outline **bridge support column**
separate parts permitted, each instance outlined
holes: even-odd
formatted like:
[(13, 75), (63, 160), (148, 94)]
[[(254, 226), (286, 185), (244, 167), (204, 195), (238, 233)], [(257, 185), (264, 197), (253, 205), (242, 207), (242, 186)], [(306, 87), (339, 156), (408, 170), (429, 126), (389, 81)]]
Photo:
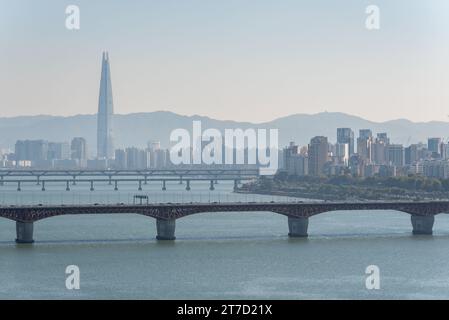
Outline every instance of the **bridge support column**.
[(17, 191), (21, 191), (21, 183), (22, 182), (18, 181)]
[(162, 191), (166, 191), (167, 190), (166, 187), (166, 182), (164, 179), (163, 182)]
[(413, 234), (416, 235), (432, 235), (433, 231), (434, 219), (435, 219), (434, 215), (430, 215), (426, 216), (422, 215), (411, 215), (411, 220), (413, 228)]
[(209, 190), (211, 191), (215, 190), (214, 184), (214, 180), (210, 180), (210, 185)]
[(2, 175), (0, 178), (0, 186), (4, 186), (4, 178)]
[(16, 224), (16, 242), (19, 243), (32, 243), (34, 242), (33, 237), (33, 222), (21, 222), (17, 221)]
[(238, 180), (234, 180), (234, 185), (233, 190), (236, 191), (238, 190)]
[(288, 217), (289, 234), (289, 237), (308, 237), (308, 226), (309, 218), (307, 217)]
[(156, 221), (157, 233), (156, 239), (159, 240), (175, 240), (175, 219), (163, 220), (165, 219), (157, 219)]
[(190, 191), (191, 189), (190, 184), (190, 180), (187, 180), (186, 183), (186, 191)]
[(41, 190), (43, 191), (47, 190), (45, 188), (45, 181), (42, 181), (42, 186)]
[(66, 191), (70, 191), (70, 186), (69, 181), (66, 181)]
[(118, 182), (116, 179), (115, 182), (114, 191), (118, 191)]
[(139, 182), (138, 191), (142, 191), (142, 180), (139, 180)]
[(37, 178), (36, 181), (36, 185), (40, 185), (40, 176), (39, 175), (35, 178)]
[(94, 183), (91, 179), (90, 184), (90, 191), (94, 191)]

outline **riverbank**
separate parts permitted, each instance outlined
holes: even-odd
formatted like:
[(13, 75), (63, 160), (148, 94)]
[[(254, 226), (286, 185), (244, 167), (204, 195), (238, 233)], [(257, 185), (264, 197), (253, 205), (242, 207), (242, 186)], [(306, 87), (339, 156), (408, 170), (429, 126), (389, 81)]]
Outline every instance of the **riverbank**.
[(439, 200), (449, 200), (449, 180), (434, 179), (417, 176), (385, 178), (356, 178), (348, 176), (328, 177), (293, 177), (277, 175), (272, 179), (268, 179), (263, 177), (256, 181), (244, 185), (236, 191), (237, 193), (279, 196), (285, 196), (305, 199), (322, 200), (331, 200), (335, 201), (350, 200), (361, 201), (365, 200), (410, 201)]

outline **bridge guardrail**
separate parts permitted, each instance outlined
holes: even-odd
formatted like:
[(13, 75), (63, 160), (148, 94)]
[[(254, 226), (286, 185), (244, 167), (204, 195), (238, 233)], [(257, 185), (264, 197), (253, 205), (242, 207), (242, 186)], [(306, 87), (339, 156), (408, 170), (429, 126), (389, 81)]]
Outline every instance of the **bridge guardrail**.
[(91, 191), (79, 192), (51, 191), (42, 192), (36, 191), (24, 191), (20, 192), (10, 191), (5, 191), (0, 193), (0, 206), (23, 205), (71, 205), (94, 204), (106, 205), (107, 204), (122, 204), (131, 205), (137, 203), (133, 196), (140, 195), (149, 196), (144, 202), (152, 204), (161, 203), (220, 203), (239, 202), (243, 203), (258, 202), (263, 202), (267, 203), (276, 202), (290, 202), (292, 203), (306, 201), (302, 199), (282, 196), (275, 196), (212, 191), (208, 192), (181, 191), (177, 192), (162, 191), (160, 192), (145, 192), (147, 191), (135, 192), (130, 191), (124, 192), (117, 192), (101, 191), (89, 192)]

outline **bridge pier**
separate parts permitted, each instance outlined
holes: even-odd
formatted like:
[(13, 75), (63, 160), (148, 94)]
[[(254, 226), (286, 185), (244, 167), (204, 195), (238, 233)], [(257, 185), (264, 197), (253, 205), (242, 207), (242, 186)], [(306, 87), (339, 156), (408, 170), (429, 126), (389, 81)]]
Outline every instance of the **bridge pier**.
[(47, 190), (45, 188), (45, 181), (46, 180), (42, 181), (42, 186), (41, 190), (43, 191)]
[(166, 182), (164, 179), (163, 182), (162, 191), (166, 191), (167, 190), (166, 187)]
[(115, 182), (114, 191), (118, 191), (118, 182), (116, 179)]
[(66, 191), (70, 191), (70, 187), (68, 179), (66, 182)]
[(137, 181), (139, 182), (138, 191), (142, 191), (142, 180)]
[(412, 214), (411, 217), (411, 221), (413, 228), (413, 234), (416, 235), (432, 235), (433, 233), (433, 227), (435, 218), (434, 215), (420, 215)]
[(94, 191), (94, 182), (92, 179), (90, 182), (90, 191)]
[(186, 191), (190, 191), (191, 189), (190, 184), (190, 180), (187, 180), (186, 183)]
[(18, 181), (17, 191), (21, 191), (21, 183), (22, 182)]
[(16, 221), (16, 243), (32, 243), (34, 242), (33, 237), (33, 222), (24, 222)]
[(156, 219), (157, 234), (156, 239), (159, 240), (175, 240), (175, 219), (167, 219), (169, 220), (161, 219)]
[(308, 226), (309, 218), (307, 217), (288, 217), (289, 234), (289, 237), (295, 237), (293, 238), (300, 237), (308, 237)]
[(214, 184), (214, 180), (210, 180), (210, 185), (209, 190), (211, 191), (215, 190)]

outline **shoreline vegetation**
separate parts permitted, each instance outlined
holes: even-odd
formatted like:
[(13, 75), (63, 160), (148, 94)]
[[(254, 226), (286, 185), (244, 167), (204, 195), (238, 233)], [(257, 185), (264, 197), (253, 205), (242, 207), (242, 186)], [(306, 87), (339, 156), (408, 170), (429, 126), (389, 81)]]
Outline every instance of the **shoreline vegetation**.
[(293, 197), (304, 199), (339, 201), (348, 200), (358, 201), (362, 200), (366, 201), (399, 200), (419, 201), (430, 200), (449, 200), (449, 179), (429, 178), (417, 175), (412, 175), (401, 177), (370, 177), (364, 178), (347, 175), (335, 176), (290, 176), (285, 173), (281, 172), (270, 178), (262, 175), (258, 180), (244, 184), (235, 192), (242, 193)]

